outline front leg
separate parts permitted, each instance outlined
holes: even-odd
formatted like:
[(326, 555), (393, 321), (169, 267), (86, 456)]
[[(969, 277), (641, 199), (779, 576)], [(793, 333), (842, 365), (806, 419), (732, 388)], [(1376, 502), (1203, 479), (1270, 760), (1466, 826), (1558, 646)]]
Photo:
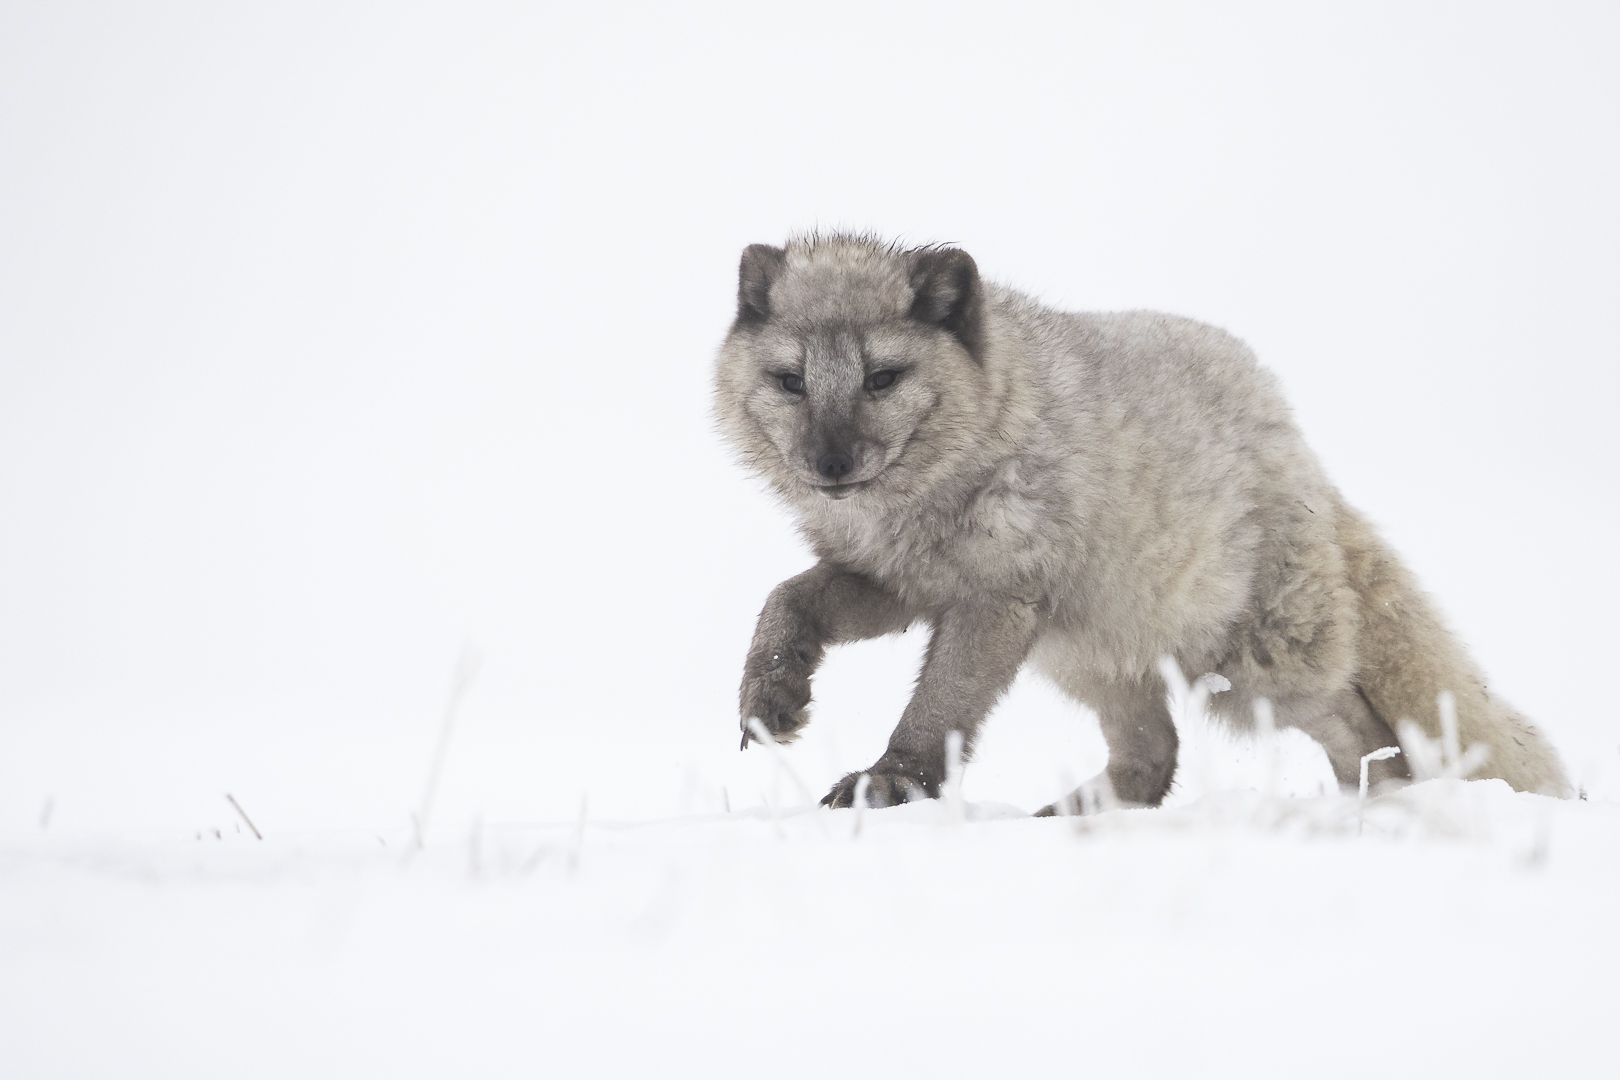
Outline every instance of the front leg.
[(743, 750), (752, 738), (747, 720), (757, 717), (779, 742), (792, 741), (809, 719), (805, 710), (811, 698), (810, 679), (829, 645), (876, 637), (905, 629), (910, 620), (897, 597), (867, 578), (824, 561), (808, 571), (780, 584), (771, 594), (762, 610), (747, 658), (739, 696)]
[[(992, 707), (1011, 684), (1034, 643), (1039, 621), (1035, 605), (1009, 598), (1003, 602), (982, 602), (949, 608), (936, 621), (918, 685), (882, 757), (869, 770), (868, 800), (875, 806), (895, 805), (916, 797), (937, 797), (946, 771), (946, 735), (953, 730), (962, 734), (964, 758), (971, 750), (977, 730)], [(835, 807), (851, 807), (857, 781), (862, 773), (850, 773), (836, 784), (821, 803)]]

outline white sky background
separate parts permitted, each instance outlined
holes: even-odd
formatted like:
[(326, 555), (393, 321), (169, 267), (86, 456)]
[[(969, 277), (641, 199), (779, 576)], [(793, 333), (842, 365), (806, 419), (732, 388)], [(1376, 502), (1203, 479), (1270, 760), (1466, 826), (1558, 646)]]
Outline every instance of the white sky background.
[[(887, 7), (812, 5), (372, 8), (8, 5), (0, 20), (0, 828), (31, 828), (48, 798), (63, 827), (206, 826), (229, 820), (220, 793), (233, 790), (267, 826), (401, 823), (416, 803), (458, 650), (471, 639), (486, 657), (449, 751), (440, 819), (570, 817), (587, 791), (596, 815), (651, 816), (757, 799), (763, 754), (738, 755), (734, 695), (754, 617), (771, 585), (809, 564), (784, 515), (727, 458), (707, 418), (711, 357), (732, 316), (739, 249), (820, 224), (963, 245), (986, 272), (1066, 308), (1159, 308), (1207, 319), (1245, 338), (1283, 379), (1307, 437), (1350, 500), (1370, 514), (1427, 583), (1499, 688), (1551, 733), (1578, 779), (1614, 776), (1620, 721), (1616, 690), (1616, 299), (1620, 297), (1620, 18), (1612, 5), (1356, 5)], [(898, 715), (915, 665), (917, 636), (838, 651), (818, 689), (818, 720), (796, 758), (814, 784), (871, 761)], [(1032, 806), (1056, 793), (1056, 771), (1101, 766), (1093, 726), (1034, 685), (1020, 684), (986, 738), (978, 794)]]

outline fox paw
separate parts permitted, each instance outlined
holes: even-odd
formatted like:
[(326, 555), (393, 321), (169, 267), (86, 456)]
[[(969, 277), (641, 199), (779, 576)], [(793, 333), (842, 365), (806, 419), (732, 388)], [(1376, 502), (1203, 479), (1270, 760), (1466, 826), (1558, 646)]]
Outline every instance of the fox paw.
[(868, 780), (865, 796), (866, 805), (873, 807), (894, 806), (917, 800), (938, 797), (940, 792), (939, 778), (929, 770), (902, 762), (886, 762), (881, 760), (869, 770), (851, 773), (839, 780), (821, 801), (822, 805), (834, 808), (848, 808), (853, 806), (856, 787), (864, 775)]
[(748, 724), (750, 718), (757, 718), (777, 742), (786, 743), (795, 740), (810, 718), (807, 708), (811, 698), (811, 688), (808, 667), (792, 659), (770, 656), (757, 662), (751, 658), (746, 667), (740, 694), (740, 711), (744, 750), (752, 737)]

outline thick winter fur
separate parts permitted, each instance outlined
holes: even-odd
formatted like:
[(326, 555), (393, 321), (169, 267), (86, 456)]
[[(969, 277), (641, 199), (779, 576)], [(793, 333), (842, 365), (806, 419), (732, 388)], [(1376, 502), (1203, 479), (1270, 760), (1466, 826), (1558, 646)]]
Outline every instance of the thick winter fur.
[[(718, 356), (715, 408), (725, 434), (792, 512), (821, 561), (773, 591), (760, 617), (741, 687), (742, 722), (757, 716), (780, 739), (792, 739), (806, 721), (811, 678), (827, 647), (927, 623), (933, 632), (915, 693), (870, 779), (871, 800), (880, 805), (940, 789), (947, 731), (960, 731), (969, 750), (980, 723), (1026, 662), (1099, 715), (1110, 753), (1106, 773), (1060, 804), (1159, 804), (1174, 779), (1177, 742), (1157, 662), (1169, 654), (1190, 675), (1215, 671), (1232, 684), (1213, 704), (1232, 723), (1247, 724), (1255, 697), (1270, 698), (1279, 724), (1302, 728), (1322, 744), (1341, 783), (1356, 784), (1361, 754), (1395, 742), (1390, 726), (1407, 717), (1438, 736), (1437, 693), (1456, 694), (1463, 746), (1484, 742), (1492, 754), (1484, 771), (1524, 790), (1566, 794), (1569, 788), (1553, 751), (1525, 719), (1487, 690), (1479, 672), (1400, 562), (1330, 484), (1296, 428), (1274, 380), (1241, 342), (1210, 326), (1159, 313), (1068, 314), (981, 280), (970, 256), (952, 248), (905, 249), (842, 234), (748, 247), (741, 259), (738, 316)], [(1402, 757), (1375, 764), (1374, 780), (1408, 776)], [(857, 774), (850, 774), (823, 801), (849, 806)]]

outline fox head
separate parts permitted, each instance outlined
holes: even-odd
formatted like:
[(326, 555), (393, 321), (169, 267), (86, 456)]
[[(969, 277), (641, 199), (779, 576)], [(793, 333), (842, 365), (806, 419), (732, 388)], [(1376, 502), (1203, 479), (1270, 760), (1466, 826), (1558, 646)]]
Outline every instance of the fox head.
[(972, 438), (995, 381), (989, 371), (984, 290), (973, 258), (959, 249), (938, 247), (903, 250), (861, 236), (795, 238), (784, 247), (753, 245), (744, 250), (740, 264), (737, 317), (720, 352), (716, 382), (716, 412), (723, 429), (748, 464), (792, 504), (825, 499), (857, 507), (883, 493), (885, 503), (928, 486), (928, 476)]

